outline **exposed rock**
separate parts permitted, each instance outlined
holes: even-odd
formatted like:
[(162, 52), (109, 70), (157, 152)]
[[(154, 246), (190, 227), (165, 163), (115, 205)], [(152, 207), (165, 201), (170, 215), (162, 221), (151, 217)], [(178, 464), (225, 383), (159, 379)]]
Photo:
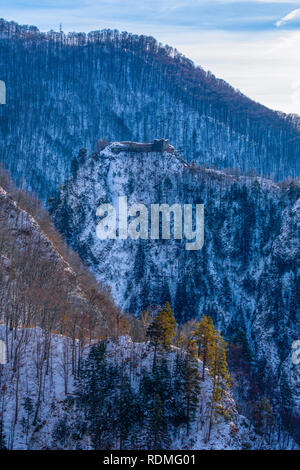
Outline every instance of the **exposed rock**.
[[(149, 305), (156, 305), (170, 298), (178, 322), (210, 314), (229, 342), (241, 337), (251, 356), (250, 361), (265, 394), (269, 396), (277, 410), (282, 410), (284, 394), (289, 393), (296, 424), (300, 416), (299, 367), (292, 364), (292, 341), (299, 339), (300, 319), (297, 313), (296, 293), (298, 289), (299, 249), (299, 181), (280, 186), (270, 180), (253, 177), (237, 177), (214, 170), (208, 170), (187, 164), (175, 155), (166, 152), (162, 155), (154, 152), (145, 157), (143, 153), (123, 151), (117, 156), (109, 146), (96, 159), (89, 160), (79, 171), (76, 179), (70, 179), (51, 208), (55, 224), (100, 280), (109, 284), (116, 302), (126, 311), (137, 314)], [(97, 216), (96, 209), (103, 202), (116, 204), (119, 195), (127, 195), (129, 205), (142, 202), (148, 207), (156, 203), (180, 204), (191, 203), (205, 203), (205, 239), (203, 249), (195, 252), (186, 252), (183, 240), (155, 240), (99, 240), (96, 235)]]

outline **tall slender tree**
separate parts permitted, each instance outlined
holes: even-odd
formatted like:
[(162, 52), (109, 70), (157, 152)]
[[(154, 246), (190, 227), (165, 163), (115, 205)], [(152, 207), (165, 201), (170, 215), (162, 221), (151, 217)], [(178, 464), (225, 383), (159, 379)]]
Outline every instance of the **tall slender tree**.
[(186, 433), (189, 434), (190, 430), (190, 425), (194, 418), (197, 408), (199, 399), (200, 389), (200, 379), (198, 362), (196, 358), (197, 356), (197, 349), (196, 345), (194, 341), (190, 340), (188, 343), (185, 358), (183, 365), (183, 384), (186, 418)]
[(171, 345), (172, 338), (175, 336), (177, 324), (169, 302), (167, 301), (163, 307), (159, 311), (155, 318), (154, 318), (147, 331), (147, 335), (150, 341), (150, 345), (154, 347), (153, 364), (153, 368), (155, 367), (158, 348), (164, 350), (168, 349)]
[(215, 340), (215, 331), (212, 318), (209, 316), (203, 316), (200, 322), (196, 322), (195, 328), (193, 332), (193, 336), (197, 345), (198, 351), (198, 356), (202, 361), (202, 380), (206, 379), (205, 378), (205, 369), (209, 361), (209, 356), (210, 352)]
[(220, 335), (219, 331), (215, 331), (214, 340), (209, 351), (209, 372), (213, 382), (213, 386), (210, 404), (211, 408), (210, 409), (209, 426), (208, 439), (210, 438), (214, 415), (215, 416), (219, 414), (227, 415), (228, 411), (221, 405), (226, 391), (229, 388), (231, 381), (228, 370), (226, 356), (226, 348), (227, 344)]

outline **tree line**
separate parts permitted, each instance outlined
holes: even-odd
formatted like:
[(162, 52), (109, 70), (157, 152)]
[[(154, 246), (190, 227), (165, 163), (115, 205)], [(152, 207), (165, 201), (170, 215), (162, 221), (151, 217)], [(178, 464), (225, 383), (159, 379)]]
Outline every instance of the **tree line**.
[[(225, 398), (230, 386), (230, 380), (226, 358), (226, 343), (214, 326), (211, 318), (205, 316), (195, 324), (195, 328), (188, 337), (178, 330), (170, 304), (167, 302), (150, 317), (149, 312), (143, 312), (141, 316), (145, 324), (148, 363), (143, 362), (141, 357), (134, 357), (135, 367), (139, 361), (139, 372), (130, 375), (130, 359), (120, 364), (116, 361), (112, 362), (107, 359), (107, 347), (105, 342), (101, 342), (91, 347), (88, 356), (81, 360), (74, 393), (68, 400), (68, 410), (55, 426), (52, 437), (58, 447), (80, 448), (84, 443), (94, 449), (168, 449), (173, 441), (183, 437), (187, 440), (195, 428), (205, 428), (205, 440), (209, 442), (214, 423), (220, 418), (230, 421), (230, 412)], [(212, 386), (207, 396), (202, 395), (202, 385), (209, 376)]]

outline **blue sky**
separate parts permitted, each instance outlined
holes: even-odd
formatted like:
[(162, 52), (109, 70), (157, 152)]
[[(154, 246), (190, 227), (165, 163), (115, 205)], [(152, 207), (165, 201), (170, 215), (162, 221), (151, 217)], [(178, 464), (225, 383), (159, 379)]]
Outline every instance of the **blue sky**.
[(300, 0), (135, 0), (0, 0), (0, 16), (8, 20), (14, 20), (23, 24), (34, 24), (44, 31), (51, 29), (59, 30), (60, 22), (64, 31), (87, 31), (105, 28), (115, 28), (135, 33), (154, 36), (160, 41), (176, 47), (187, 56), (219, 77), (226, 80), (252, 98), (275, 109), (300, 114)]

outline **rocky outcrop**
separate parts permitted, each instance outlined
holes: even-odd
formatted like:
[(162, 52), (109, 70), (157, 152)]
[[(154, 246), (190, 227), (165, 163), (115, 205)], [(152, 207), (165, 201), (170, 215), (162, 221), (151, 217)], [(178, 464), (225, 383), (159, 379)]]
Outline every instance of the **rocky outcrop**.
[(100, 152), (106, 148), (109, 144), (111, 152), (118, 154), (121, 152), (136, 152), (143, 153), (156, 152), (161, 153), (165, 152), (174, 153), (176, 148), (169, 144), (167, 139), (156, 139), (152, 142), (143, 143), (137, 142), (128, 141), (118, 142), (113, 143), (109, 142), (105, 139), (102, 139), (97, 142), (96, 152)]
[[(299, 336), (299, 317), (297, 313), (298, 270), (299, 248), (298, 244), (299, 216), (299, 182), (295, 181), (285, 186), (278, 185), (270, 180), (253, 177), (241, 177), (189, 165), (174, 154), (120, 152), (117, 156), (109, 145), (100, 155), (91, 158), (80, 168), (76, 178), (70, 178), (52, 205), (53, 218), (57, 227), (100, 280), (109, 284), (116, 302), (126, 311), (136, 314), (149, 305), (155, 305), (170, 299), (178, 321), (180, 322), (210, 314), (228, 341), (242, 341), (251, 358), (250, 363), (260, 383), (261, 390), (270, 397), (277, 412), (283, 409), (284, 397), (289, 393), (289, 405), (295, 419), (300, 416), (298, 380), (299, 368), (292, 363), (292, 344)], [(128, 204), (143, 203), (148, 207), (155, 203), (204, 204), (205, 222), (205, 239), (203, 249), (191, 252), (185, 250), (183, 240), (154, 240), (121, 240), (99, 240), (96, 235), (97, 216), (96, 209), (102, 203), (116, 204), (119, 195), (127, 195)]]

